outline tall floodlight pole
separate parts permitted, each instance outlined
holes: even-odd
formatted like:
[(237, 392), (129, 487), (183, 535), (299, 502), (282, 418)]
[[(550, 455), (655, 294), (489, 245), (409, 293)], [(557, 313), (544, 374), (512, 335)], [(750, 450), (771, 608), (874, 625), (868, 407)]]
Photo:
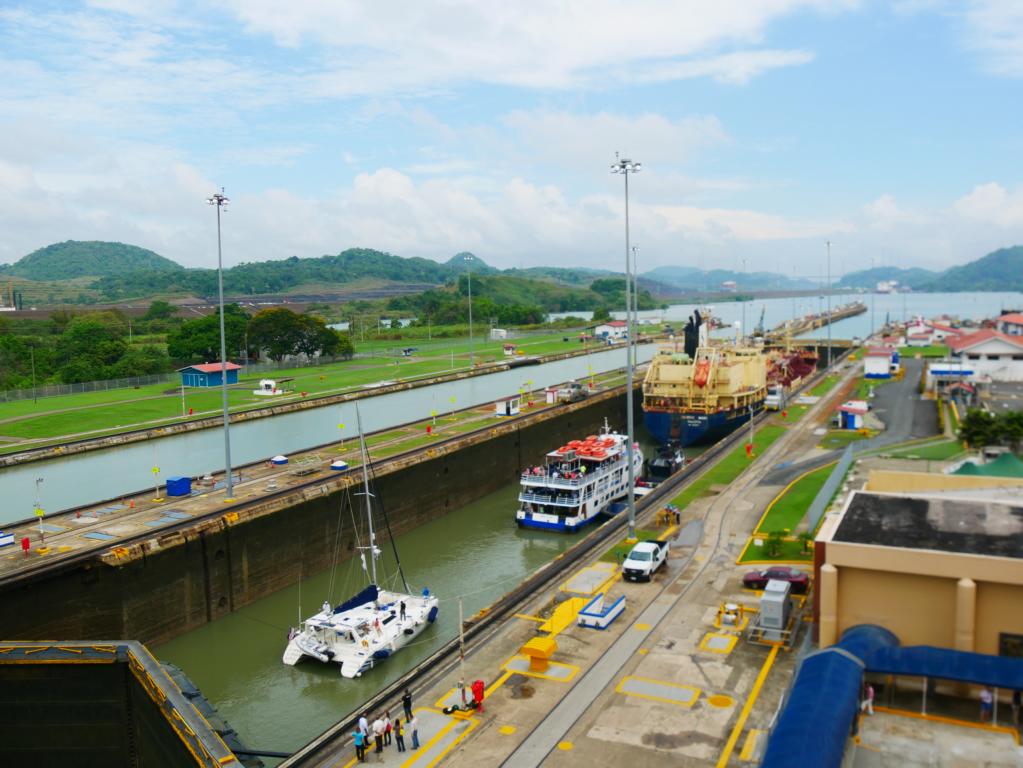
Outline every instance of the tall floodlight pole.
[(832, 354), (832, 327), (831, 304), (830, 267), (830, 262), (831, 240), (826, 241), (827, 249), (826, 283), (827, 303), (827, 311), (828, 343), (826, 361), (826, 369), (830, 369)]
[[(632, 274), (633, 276), (631, 294), (632, 302), (631, 308), (632, 314), (632, 326), (638, 336), (638, 253), (638, 246), (633, 245), (631, 248), (632, 258)], [(630, 335), (628, 341), (628, 350), (630, 353), (630, 364), (634, 369), (637, 363), (637, 350), (630, 331)]]
[[(628, 508), (628, 539), (635, 539), (636, 518), (634, 494), (635, 480), (634, 457), (634, 417), (633, 413), (634, 385), (634, 368), (627, 350), (627, 389), (626, 394), (627, 404), (627, 442), (628, 488), (627, 496)], [(611, 166), (611, 172), (624, 175), (625, 211), (625, 246), (626, 268), (626, 307), (627, 339), (630, 346), (633, 338), (632, 316), (629, 310), (629, 286), (631, 278), (630, 259), (629, 202), (629, 174), (639, 172), (642, 168), (641, 163), (620, 157), (616, 152), (616, 160)]]
[(473, 257), (470, 253), (464, 257), (467, 265), (468, 299), (469, 303), (469, 341), (470, 363), (470, 370), (474, 367), (473, 333), (472, 320), (472, 305), (471, 282), (471, 264)]
[[(874, 314), (876, 290), (876, 285), (875, 288), (871, 290), (871, 316), (870, 337), (872, 338), (875, 332), (875, 314)], [(875, 267), (875, 261), (874, 257), (871, 257), (871, 266), (872, 278), (873, 276), (873, 271)]]
[(230, 444), (226, 348), (222, 256), (221, 227), (221, 211), (227, 207), (229, 200), (225, 195), (223, 187), (220, 193), (216, 193), (207, 199), (207, 203), (216, 207), (217, 215), (218, 275), (218, 282), (220, 345), (221, 371), (222, 377), (222, 397), (225, 447), (225, 501), (233, 501), (233, 481), (231, 461), (231, 448)]
[[(742, 294), (742, 336), (744, 340), (747, 334), (746, 321), (746, 298), (745, 294)], [(744, 282), (746, 278), (747, 259), (743, 257), (742, 262), (742, 278)]]

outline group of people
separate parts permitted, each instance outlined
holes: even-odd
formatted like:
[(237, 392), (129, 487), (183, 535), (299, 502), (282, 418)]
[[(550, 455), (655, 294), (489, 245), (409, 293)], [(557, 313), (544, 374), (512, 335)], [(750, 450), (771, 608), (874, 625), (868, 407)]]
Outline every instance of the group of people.
[(368, 712), (361, 714), (356, 728), (352, 735), (357, 759), (361, 762), (365, 762), (367, 751), (371, 743), (375, 745), (374, 752), (380, 761), (385, 747), (395, 744), (399, 753), (406, 752), (405, 739), (406, 732), (411, 736), (411, 748), (416, 751), (420, 746), (418, 734), (418, 719), (412, 710), (412, 697), (410, 690), (406, 687), (402, 700), (405, 719), (397, 717), (392, 721), (387, 709), (370, 724)]

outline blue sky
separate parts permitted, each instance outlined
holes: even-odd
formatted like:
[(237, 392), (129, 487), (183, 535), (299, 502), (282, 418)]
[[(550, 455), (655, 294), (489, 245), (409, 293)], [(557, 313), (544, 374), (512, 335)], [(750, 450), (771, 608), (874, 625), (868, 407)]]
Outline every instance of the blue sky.
[(83, 3), (11, 2), (0, 7), (0, 255), (6, 263), (52, 241), (107, 238), (146, 246), (190, 266), (209, 265), (216, 254), (212, 213), (202, 201), (222, 184), (233, 201), (223, 240), (227, 263), (335, 253), (356, 245), (442, 260), (465, 249), (498, 266), (575, 265), (621, 268), (624, 226), (621, 178), (607, 173), (617, 149), (645, 163), (631, 185), (632, 227), (642, 268), (665, 265), (768, 269), (808, 276), (821, 275), (825, 240), (831, 239), (835, 273), (881, 264), (943, 268), (1023, 240), (1023, 4), (1015, 0), (834, 0), (775, 0), (530, 2), (354, 3), (337, 0), (228, 0), (215, 6), (158, 0), (99, 0)]

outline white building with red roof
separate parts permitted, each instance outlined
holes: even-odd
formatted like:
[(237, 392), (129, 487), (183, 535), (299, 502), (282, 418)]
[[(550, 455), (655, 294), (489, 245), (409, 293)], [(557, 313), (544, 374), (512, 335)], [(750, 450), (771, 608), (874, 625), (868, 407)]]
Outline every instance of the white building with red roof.
[(996, 329), (1000, 332), (1012, 336), (1023, 336), (1023, 313), (1013, 312), (1015, 313), (1007, 313), (1002, 315), (996, 319)]
[(627, 322), (618, 320), (613, 320), (596, 326), (594, 334), (599, 337), (601, 336), (607, 339), (623, 339), (627, 338), (628, 326)]
[(949, 340), (950, 355), (968, 364), (975, 378), (986, 377), (993, 381), (1023, 381), (1023, 335), (1012, 335), (990, 328), (984, 329)]

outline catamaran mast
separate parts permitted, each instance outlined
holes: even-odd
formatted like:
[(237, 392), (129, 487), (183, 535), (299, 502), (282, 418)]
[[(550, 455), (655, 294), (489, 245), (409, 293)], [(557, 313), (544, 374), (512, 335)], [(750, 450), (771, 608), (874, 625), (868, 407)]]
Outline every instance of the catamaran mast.
[(369, 549), (371, 568), (371, 580), (373, 584), (377, 585), (376, 556), (375, 531), (374, 533), (368, 474), (368, 457), (361, 424), (361, 416), (356, 405), (357, 421), (360, 443), (365, 503), (369, 537)]

